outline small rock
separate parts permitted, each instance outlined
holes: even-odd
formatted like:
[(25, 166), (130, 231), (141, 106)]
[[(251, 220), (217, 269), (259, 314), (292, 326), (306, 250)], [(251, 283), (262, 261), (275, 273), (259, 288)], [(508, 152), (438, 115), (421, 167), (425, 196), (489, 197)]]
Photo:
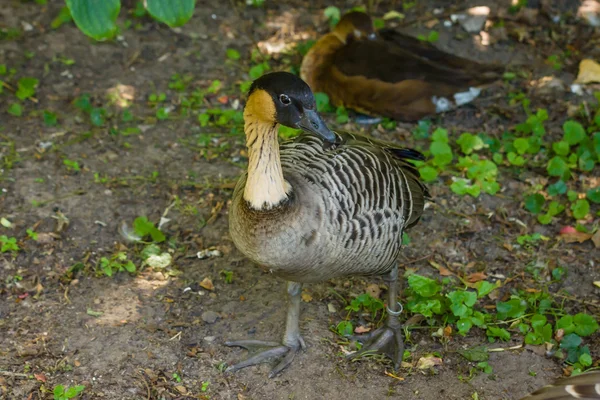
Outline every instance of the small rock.
[(333, 303), (328, 303), (327, 308), (328, 306), (328, 310), (330, 313), (334, 313), (337, 312), (337, 309)]
[(208, 324), (212, 324), (216, 322), (219, 318), (219, 314), (215, 313), (217, 312), (209, 311), (205, 311), (201, 316), (201, 318), (204, 322)]
[(551, 76), (547, 76), (540, 79), (533, 84), (536, 95), (541, 96), (554, 96), (565, 91), (566, 87), (563, 81), (556, 77)]
[(214, 336), (207, 336), (203, 338), (203, 340), (209, 343), (213, 343), (211, 342), (215, 341), (216, 337)]

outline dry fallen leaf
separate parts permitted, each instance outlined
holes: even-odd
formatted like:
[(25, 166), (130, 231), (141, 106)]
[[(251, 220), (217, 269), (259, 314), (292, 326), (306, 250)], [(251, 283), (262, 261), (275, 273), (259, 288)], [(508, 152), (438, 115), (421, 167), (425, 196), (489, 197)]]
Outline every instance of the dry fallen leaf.
[(467, 278), (466, 278), (468, 282), (473, 283), (485, 280), (487, 277), (487, 275), (485, 273), (481, 272), (476, 272), (467, 276)]
[(446, 325), (448, 326), (444, 327), (443, 332), (444, 337), (451, 337), (452, 335), (452, 327), (450, 325)]
[(313, 299), (313, 298), (310, 294), (306, 292), (302, 292), (301, 296), (302, 300), (302, 301), (307, 302), (307, 303), (312, 301)]
[(379, 298), (381, 294), (381, 290), (378, 284), (376, 284), (372, 283), (374, 284), (369, 284), (366, 288), (365, 292), (374, 298), (377, 299)]
[(214, 290), (214, 286), (211, 279), (207, 277), (203, 279), (203, 280), (199, 285), (203, 288), (207, 290), (213, 291)]
[(591, 239), (594, 244), (594, 245), (596, 248), (600, 248), (600, 230), (599, 228), (594, 234)]
[(44, 382), (44, 383), (47, 382), (47, 377), (42, 373), (34, 373), (34, 376), (37, 381)]
[(177, 385), (179, 386), (175, 386), (175, 389), (180, 393), (184, 395), (187, 393), (187, 389), (183, 386), (181, 385)]
[(582, 243), (592, 238), (592, 235), (587, 233), (576, 231), (571, 231), (573, 232), (562, 233), (561, 231), (560, 238), (562, 239), (567, 243), (571, 243), (575, 242)]
[(417, 364), (417, 368), (421, 370), (427, 369), (431, 368), (435, 366), (442, 365), (443, 362), (441, 358), (433, 356), (425, 356), (427, 357), (422, 357), (418, 360)]
[(585, 59), (580, 62), (578, 75), (575, 81), (577, 83), (584, 84), (598, 82), (596, 83), (600, 83), (600, 64), (590, 59)]
[(372, 330), (371, 329), (371, 328), (366, 327), (361, 325), (362, 326), (357, 326), (354, 330), (355, 333), (360, 334), (366, 333)]
[(593, 282), (594, 286), (595, 286), (599, 288), (600, 288), (600, 281), (595, 281)]

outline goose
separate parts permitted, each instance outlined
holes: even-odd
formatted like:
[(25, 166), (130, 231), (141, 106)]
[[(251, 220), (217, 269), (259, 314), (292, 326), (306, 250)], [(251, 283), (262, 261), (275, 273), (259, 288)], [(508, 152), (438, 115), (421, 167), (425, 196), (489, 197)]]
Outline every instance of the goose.
[(546, 386), (520, 400), (571, 400), (575, 399), (586, 400), (600, 399), (600, 371), (596, 370), (591, 372), (585, 373), (578, 375), (560, 379), (550, 385)]
[[(387, 319), (383, 326), (362, 339), (366, 343), (356, 357), (368, 352), (380, 352), (390, 357), (397, 368), (401, 364), (404, 347), (399, 316), (402, 309), (397, 300), (398, 256), (401, 250), (403, 232), (417, 223), (422, 215), (428, 193), (411, 161), (424, 159), (419, 152), (353, 133), (330, 130), (317, 112), (314, 96), (308, 85), (298, 77), (288, 72), (274, 72), (262, 76), (252, 83), (244, 110), (245, 133), (249, 159), (247, 172), (242, 175), (235, 187), (229, 212), (230, 235), (237, 249), (252, 261), (288, 281), (287, 288), (289, 299), (286, 327), (282, 342), (250, 340), (230, 341), (224, 344), (249, 349), (260, 347), (268, 349), (227, 368), (231, 372), (275, 358), (280, 360), (270, 373), (271, 378), (291, 364), (299, 350), (307, 348), (299, 330), (299, 319), (302, 284), (353, 275), (382, 275), (388, 286)], [(278, 128), (280, 124), (305, 131), (292, 140), (278, 144)]]
[(363, 12), (351, 12), (344, 15), (332, 32), (321, 37), (303, 58), (300, 74), (314, 92), (325, 92), (333, 105), (346, 107), (368, 115), (388, 117), (396, 120), (414, 121), (432, 114), (448, 111), (471, 101), (481, 93), (479, 86), (498, 79), (502, 75), (503, 67), (498, 65), (482, 64), (443, 52), (430, 44), (391, 29), (374, 30), (371, 18)]

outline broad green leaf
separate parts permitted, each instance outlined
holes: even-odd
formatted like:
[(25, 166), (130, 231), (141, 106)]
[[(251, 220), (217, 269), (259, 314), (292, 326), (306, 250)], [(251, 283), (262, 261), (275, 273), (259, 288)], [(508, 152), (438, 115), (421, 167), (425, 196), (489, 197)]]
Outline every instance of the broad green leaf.
[(488, 361), (489, 357), (488, 349), (484, 346), (479, 346), (463, 350), (458, 349), (458, 353), (466, 359), (471, 362), (475, 362)]
[(232, 48), (228, 48), (226, 51), (227, 58), (231, 60), (239, 60), (241, 56), (238, 50)]
[(568, 144), (573, 145), (580, 143), (586, 136), (584, 127), (579, 123), (575, 121), (569, 120), (564, 123), (563, 126), (564, 135), (564, 139)]
[(498, 302), (496, 307), (498, 314), (498, 319), (503, 320), (509, 318), (515, 318), (519, 317), (523, 315), (527, 309), (527, 301), (520, 299), (512, 299), (506, 302)]
[(590, 206), (588, 201), (585, 199), (578, 199), (571, 207), (571, 211), (573, 212), (573, 216), (577, 219), (583, 219), (588, 214), (590, 210)]
[(18, 88), (15, 94), (20, 100), (23, 100), (32, 97), (35, 93), (35, 89), (37, 88), (39, 81), (38, 79), (29, 77), (24, 77), (19, 80), (17, 84)]
[(560, 180), (555, 183), (548, 186), (548, 194), (552, 196), (554, 196), (566, 193), (568, 188), (564, 181)]
[(536, 214), (540, 213), (545, 203), (545, 201), (544, 197), (540, 194), (536, 193), (537, 194), (530, 195), (526, 197), (525, 202), (525, 208), (529, 211), (534, 214)]
[(465, 154), (470, 154), (474, 151), (482, 149), (484, 147), (484, 143), (482, 139), (478, 136), (473, 135), (465, 132), (458, 138), (457, 142), (461, 147), (462, 152)]
[(97, 40), (105, 40), (114, 37), (117, 31), (116, 20), (120, 11), (120, 0), (65, 0), (73, 19), (78, 28), (85, 34)]
[(600, 203), (600, 186), (598, 186), (587, 191), (586, 195), (587, 199), (594, 203)]
[(570, 150), (570, 146), (568, 142), (564, 140), (562, 140), (554, 143), (553, 142), (552, 147), (555, 153), (562, 156), (566, 156), (569, 152)]
[(430, 166), (425, 165), (427, 166), (423, 166), (418, 169), (420, 174), (421, 179), (426, 182), (430, 182), (436, 180), (438, 176), (438, 173), (436, 169)]
[(554, 176), (559, 177), (568, 176), (569, 168), (566, 162), (559, 156), (556, 156), (549, 160), (547, 167), (547, 170), (550, 176)]
[(171, 27), (175, 27), (180, 26), (189, 21), (193, 14), (195, 5), (195, 0), (146, 0), (146, 8), (151, 15), (156, 19), (166, 24)]
[(415, 274), (413, 274), (408, 277), (408, 281), (409, 287), (415, 291), (418, 294), (424, 297), (430, 297), (434, 295), (439, 292), (441, 288), (438, 282), (432, 279), (422, 276)]
[(525, 138), (518, 138), (514, 140), (513, 145), (517, 151), (519, 155), (523, 155), (529, 148), (530, 147), (529, 140)]
[(581, 336), (588, 336), (596, 332), (599, 328), (597, 321), (591, 316), (587, 314), (583, 313), (579, 313), (573, 317), (573, 322), (575, 326), (575, 333)]
[(433, 141), (430, 146), (430, 151), (433, 156), (433, 163), (438, 166), (443, 166), (448, 165), (452, 161), (453, 157), (452, 151), (450, 147), (446, 142), (438, 141)]
[(477, 296), (480, 298), (485, 296), (490, 293), (495, 289), (497, 288), (497, 286), (487, 281), (479, 281), (481, 282), (477, 282), (475, 286), (477, 290)]
[(162, 242), (166, 239), (163, 233), (155, 227), (153, 223), (148, 220), (147, 218), (142, 216), (135, 219), (133, 224), (134, 232), (138, 235), (143, 237), (150, 235), (154, 243), (158, 243)]
[(469, 332), (473, 325), (473, 324), (470, 318), (461, 318), (456, 324), (459, 333), (464, 336), (465, 334)]
[(504, 341), (508, 341), (510, 338), (510, 333), (506, 330), (505, 329), (491, 326), (489, 326), (486, 332), (487, 336), (491, 338), (496, 337)]
[(582, 338), (576, 334), (574, 333), (570, 333), (572, 334), (565, 335), (562, 340), (560, 344), (560, 348), (567, 349), (573, 349), (578, 347), (582, 342)]

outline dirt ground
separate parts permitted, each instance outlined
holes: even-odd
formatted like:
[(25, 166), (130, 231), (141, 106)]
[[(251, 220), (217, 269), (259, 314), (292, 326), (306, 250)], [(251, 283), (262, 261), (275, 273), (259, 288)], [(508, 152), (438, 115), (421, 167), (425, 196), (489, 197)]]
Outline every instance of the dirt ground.
[[(172, 74), (192, 75), (191, 87), (206, 87), (217, 78), (228, 98), (209, 97), (210, 107), (235, 108), (243, 98), (235, 84), (248, 79), (249, 55), (255, 42), (288, 43), (302, 35), (311, 39), (327, 29), (322, 10), (335, 2), (268, 1), (262, 9), (231, 2), (199, 1), (192, 22), (174, 31), (145, 18), (136, 29), (125, 29), (117, 42), (93, 43), (71, 24), (49, 29), (63, 2), (50, 0), (48, 5), (10, 0), (0, 9), (0, 28), (18, 28), (21, 36), (0, 40), (0, 63), (17, 69), (17, 76), (34, 76), (40, 81), (34, 101), (27, 101), (21, 118), (7, 114), (8, 94), (0, 95), (0, 153), (4, 162), (0, 175), (0, 215), (14, 224), (10, 231), (0, 226), (0, 233), (17, 237), (23, 250), (15, 256), (0, 253), (0, 397), (8, 399), (50, 399), (55, 385), (86, 385), (81, 399), (342, 399), (346, 398), (457, 399), (516, 399), (562, 375), (560, 364), (533, 348), (491, 353), (492, 376), (480, 373), (466, 380), (473, 365), (455, 351), (480, 344), (506, 348), (522, 344), (520, 340), (488, 344), (485, 335), (474, 330), (466, 337), (455, 336), (443, 345), (425, 324), (413, 331), (408, 346), (414, 358), (437, 351), (444, 363), (432, 370), (402, 369), (396, 378), (387, 375), (391, 365), (371, 360), (352, 362), (345, 359), (337, 335), (330, 329), (346, 317), (343, 301), (364, 292), (366, 285), (382, 280), (357, 278), (306, 286), (300, 329), (309, 346), (282, 375), (268, 380), (269, 366), (252, 367), (227, 376), (222, 367), (245, 358), (246, 351), (224, 347), (224, 340), (247, 337), (275, 340), (282, 337), (285, 319), (285, 284), (255, 267), (237, 252), (228, 236), (227, 211), (234, 181), (243, 169), (243, 136), (200, 126), (195, 117), (173, 113), (168, 120), (156, 121), (154, 106), (147, 101), (152, 93), (164, 92), (176, 111), (178, 93), (168, 87)], [(522, 206), (521, 192), (536, 170), (502, 175), (503, 192), (498, 196), (458, 197), (441, 181), (430, 186), (435, 202), (410, 234), (411, 242), (402, 255), (401, 265), (435, 277), (428, 260), (517, 279), (529, 263), (563, 262), (570, 268), (567, 278), (554, 286), (573, 295), (563, 303), (568, 310), (598, 315), (598, 289), (600, 252), (590, 242), (569, 244), (555, 240), (560, 225), (542, 226)], [(570, 83), (576, 73), (576, 63), (555, 72), (544, 60), (565, 42), (560, 38), (549, 39), (550, 29), (531, 27), (533, 43), (510, 38), (487, 47), (475, 46), (470, 38), (456, 39), (461, 27), (441, 28), (439, 46), (469, 57), (496, 60), (529, 71), (533, 80), (551, 74)], [(147, 268), (138, 274), (119, 273), (110, 278), (97, 273), (98, 260), (123, 250), (139, 265), (137, 255), (143, 246), (125, 242), (118, 229), (142, 215), (157, 223), (168, 208), (169, 222), (163, 226), (174, 261), (169, 274)], [(520, 108), (508, 105), (506, 83), (493, 86), (475, 104), (434, 119), (434, 124), (456, 133), (481, 130), (495, 136), (526, 117)], [(116, 134), (110, 129), (120, 124), (118, 106), (107, 106), (109, 123), (96, 128), (72, 101), (87, 92), (96, 106), (106, 105), (107, 91), (119, 84), (131, 86), (133, 123), (141, 132), (129, 135)], [(445, 14), (475, 5), (499, 6), (494, 2), (419, 1), (408, 12), (404, 29), (413, 33), (426, 32), (424, 13), (440, 6)], [(550, 132), (560, 131), (572, 93), (534, 93), (528, 87), (533, 104), (553, 111), (547, 125)], [(423, 145), (412, 137), (413, 124), (399, 124), (395, 130), (368, 128), (369, 134), (408, 145)], [(584, 55), (598, 58), (598, 49), (584, 47), (594, 31), (583, 25), (564, 27), (572, 46), (579, 46)], [(521, 234), (539, 232), (554, 239), (524, 252), (509, 251), (505, 245)], [(39, 114), (43, 109), (58, 113), (59, 124), (48, 128)], [(211, 137), (219, 152), (197, 145), (199, 136), (208, 133), (222, 133)], [(195, 253), (215, 245), (223, 256), (199, 260)], [(595, 361), (600, 355), (600, 337), (587, 338)], [(243, 57), (237, 62), (226, 62), (226, 48), (236, 48)], [(77, 160), (81, 171), (67, 170), (64, 159)], [(26, 230), (33, 227), (40, 235), (37, 241), (28, 239)], [(224, 281), (221, 270), (234, 271), (232, 284)], [(214, 282), (212, 292), (199, 285), (206, 277)], [(378, 16), (390, 10), (393, 5), (381, 1)], [(70, 220), (66, 228), (57, 229), (61, 214)], [(285, 57), (274, 56), (273, 68), (287, 61)], [(338, 3), (339, 8), (355, 6), (360, 2)], [(73, 264), (83, 267), (78, 273), (68, 273)], [(345, 129), (366, 129), (350, 124)], [(300, 59), (286, 57), (295, 65)]]

